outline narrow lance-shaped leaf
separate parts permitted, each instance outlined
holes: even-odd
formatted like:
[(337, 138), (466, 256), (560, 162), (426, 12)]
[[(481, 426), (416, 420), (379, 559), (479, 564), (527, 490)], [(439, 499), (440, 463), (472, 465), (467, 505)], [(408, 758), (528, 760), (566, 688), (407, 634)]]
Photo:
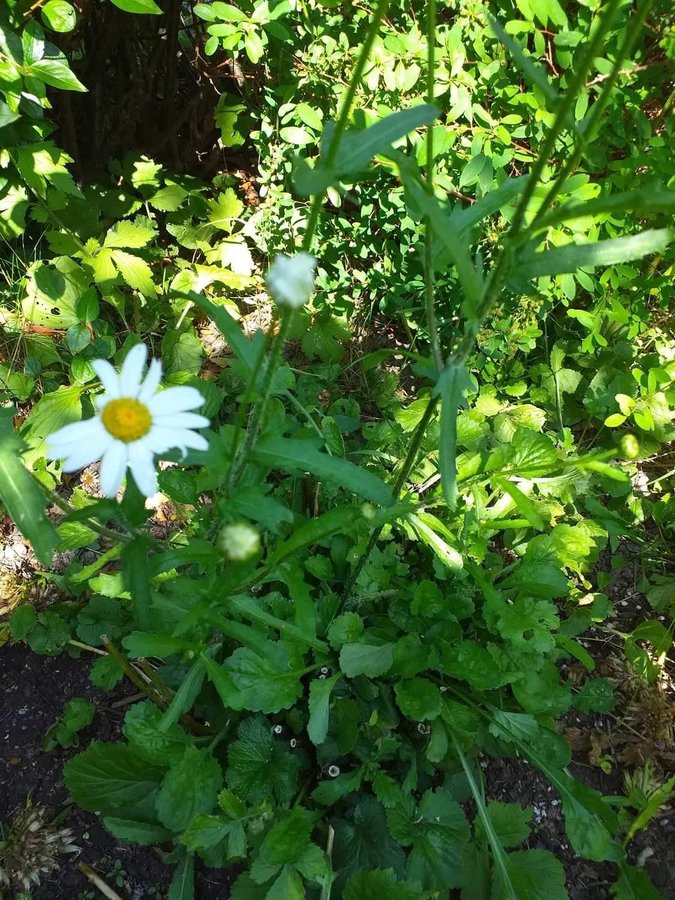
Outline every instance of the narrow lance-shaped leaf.
[(464, 366), (450, 365), (439, 376), (436, 390), (440, 393), (441, 402), (439, 466), (444, 495), (450, 509), (454, 509), (456, 505), (457, 493), (456, 447), (457, 439), (457, 419), (458, 409), (463, 399), (465, 390), (470, 386), (468, 375)]
[(552, 225), (607, 213), (624, 213), (631, 212), (643, 214), (668, 213), (675, 213), (675, 192), (658, 185), (636, 190), (598, 197), (584, 201), (572, 201), (562, 204), (538, 220), (533, 227), (533, 231), (542, 231)]
[(645, 230), (638, 234), (587, 244), (570, 244), (539, 253), (526, 253), (517, 259), (515, 269), (519, 277), (524, 279), (568, 273), (572, 273), (583, 267), (607, 266), (639, 259), (647, 255), (664, 251), (675, 238), (675, 228)]
[(40, 489), (24, 466), (21, 457), (21, 442), (12, 425), (13, 409), (0, 409), (0, 499), (18, 528), (30, 542), (37, 557), (45, 565), (50, 565), (52, 551), (59, 541), (58, 534), (46, 516), (44, 497)]
[(499, 22), (488, 14), (488, 21), (491, 28), (512, 58), (515, 64), (521, 71), (529, 83), (538, 87), (550, 103), (555, 103), (558, 99), (558, 94), (549, 82), (543, 69), (527, 57), (518, 43), (504, 31)]
[(315, 442), (310, 440), (293, 440), (282, 437), (265, 435), (257, 444), (252, 454), (254, 460), (263, 465), (292, 472), (310, 472), (319, 478), (331, 481), (366, 499), (383, 506), (390, 506), (394, 501), (389, 487), (376, 475), (345, 460), (330, 456), (318, 450)]
[(427, 218), (435, 236), (446, 251), (456, 268), (462, 287), (468, 309), (469, 317), (473, 318), (478, 310), (483, 289), (482, 279), (472, 261), (467, 240), (453, 225), (451, 217), (444, 212), (435, 197), (428, 193), (417, 180), (402, 166), (400, 172), (406, 191), (423, 216)]
[(397, 140), (419, 127), (431, 124), (438, 117), (439, 111), (434, 105), (422, 104), (412, 108), (398, 111), (393, 113), (362, 131), (349, 131), (344, 134), (340, 142), (338, 156), (333, 167), (339, 176), (343, 176), (355, 173), (364, 168), (373, 156), (387, 149)]

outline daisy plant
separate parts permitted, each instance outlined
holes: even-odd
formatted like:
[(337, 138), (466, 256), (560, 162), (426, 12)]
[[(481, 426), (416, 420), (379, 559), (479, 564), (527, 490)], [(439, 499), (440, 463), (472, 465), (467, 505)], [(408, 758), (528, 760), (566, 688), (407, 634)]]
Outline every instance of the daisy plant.
[(101, 490), (107, 497), (116, 495), (129, 468), (140, 491), (147, 497), (157, 493), (156, 456), (175, 448), (185, 453), (187, 449), (206, 450), (208, 446), (206, 438), (195, 430), (210, 425), (207, 418), (192, 411), (205, 403), (199, 390), (189, 386), (177, 386), (160, 390), (162, 368), (160, 360), (152, 359), (143, 378), (148, 349), (140, 342), (129, 351), (119, 373), (107, 360), (94, 360), (91, 364), (105, 391), (95, 398), (96, 415), (90, 419), (66, 425), (48, 437), (48, 458), (63, 460), (63, 472), (75, 472), (97, 460), (101, 459), (100, 482)]

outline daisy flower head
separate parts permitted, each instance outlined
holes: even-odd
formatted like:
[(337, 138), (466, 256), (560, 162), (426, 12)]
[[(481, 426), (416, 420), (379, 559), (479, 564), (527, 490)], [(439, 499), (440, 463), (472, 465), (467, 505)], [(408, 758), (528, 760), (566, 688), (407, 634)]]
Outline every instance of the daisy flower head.
[(94, 360), (91, 364), (104, 389), (104, 393), (94, 398), (97, 414), (92, 418), (65, 426), (47, 437), (47, 458), (63, 459), (63, 472), (75, 472), (101, 458), (100, 487), (105, 496), (115, 496), (129, 467), (140, 491), (147, 497), (157, 493), (157, 481), (154, 456), (174, 448), (204, 450), (208, 448), (207, 439), (193, 430), (209, 426), (208, 419), (191, 411), (205, 403), (201, 393), (193, 387), (179, 386), (159, 390), (162, 372), (161, 361), (151, 359), (147, 374), (142, 378), (148, 349), (140, 342), (128, 352), (119, 374), (106, 360)]
[(300, 252), (292, 256), (282, 255), (276, 256), (266, 276), (266, 283), (270, 293), (273, 297), (277, 304), (298, 308), (307, 303), (314, 289), (316, 258), (305, 252)]

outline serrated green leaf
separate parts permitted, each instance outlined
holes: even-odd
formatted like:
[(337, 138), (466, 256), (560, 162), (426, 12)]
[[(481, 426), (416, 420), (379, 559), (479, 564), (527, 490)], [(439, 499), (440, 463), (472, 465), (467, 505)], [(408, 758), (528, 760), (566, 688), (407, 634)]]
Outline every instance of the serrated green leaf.
[(155, 238), (157, 233), (155, 229), (148, 226), (132, 222), (128, 220), (119, 220), (107, 234), (104, 241), (104, 246), (110, 248), (138, 249), (146, 246)]
[(225, 781), (234, 794), (253, 805), (266, 802), (272, 794), (280, 805), (290, 802), (296, 793), (300, 761), (299, 757), (288, 751), (288, 746), (275, 739), (271, 724), (261, 716), (253, 716), (242, 720), (238, 730), (238, 738), (228, 746), (228, 765)]
[(112, 253), (112, 258), (123, 279), (130, 287), (139, 290), (143, 295), (154, 297), (156, 293), (156, 288), (152, 279), (152, 271), (148, 263), (139, 257), (120, 249), (115, 249)]
[(222, 773), (218, 762), (206, 751), (201, 751), (192, 746), (188, 746), (179, 762), (175, 764), (163, 778), (156, 800), (156, 808), (159, 819), (164, 826), (175, 832), (184, 830), (198, 813), (210, 813), (216, 803), (218, 793), (222, 786)]
[(129, 747), (119, 743), (93, 743), (83, 752), (67, 762), (64, 769), (64, 782), (76, 801), (84, 810), (114, 817), (131, 818), (151, 823), (157, 821), (154, 806), (164, 769), (151, 765), (133, 752)]

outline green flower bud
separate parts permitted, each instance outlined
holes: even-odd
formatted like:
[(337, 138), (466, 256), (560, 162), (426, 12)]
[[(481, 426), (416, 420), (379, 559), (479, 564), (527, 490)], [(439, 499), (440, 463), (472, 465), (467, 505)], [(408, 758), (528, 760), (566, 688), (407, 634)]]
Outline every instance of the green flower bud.
[(233, 562), (245, 562), (259, 553), (260, 549), (260, 535), (258, 531), (246, 523), (224, 525), (219, 534), (217, 544), (219, 550), (224, 557)]

